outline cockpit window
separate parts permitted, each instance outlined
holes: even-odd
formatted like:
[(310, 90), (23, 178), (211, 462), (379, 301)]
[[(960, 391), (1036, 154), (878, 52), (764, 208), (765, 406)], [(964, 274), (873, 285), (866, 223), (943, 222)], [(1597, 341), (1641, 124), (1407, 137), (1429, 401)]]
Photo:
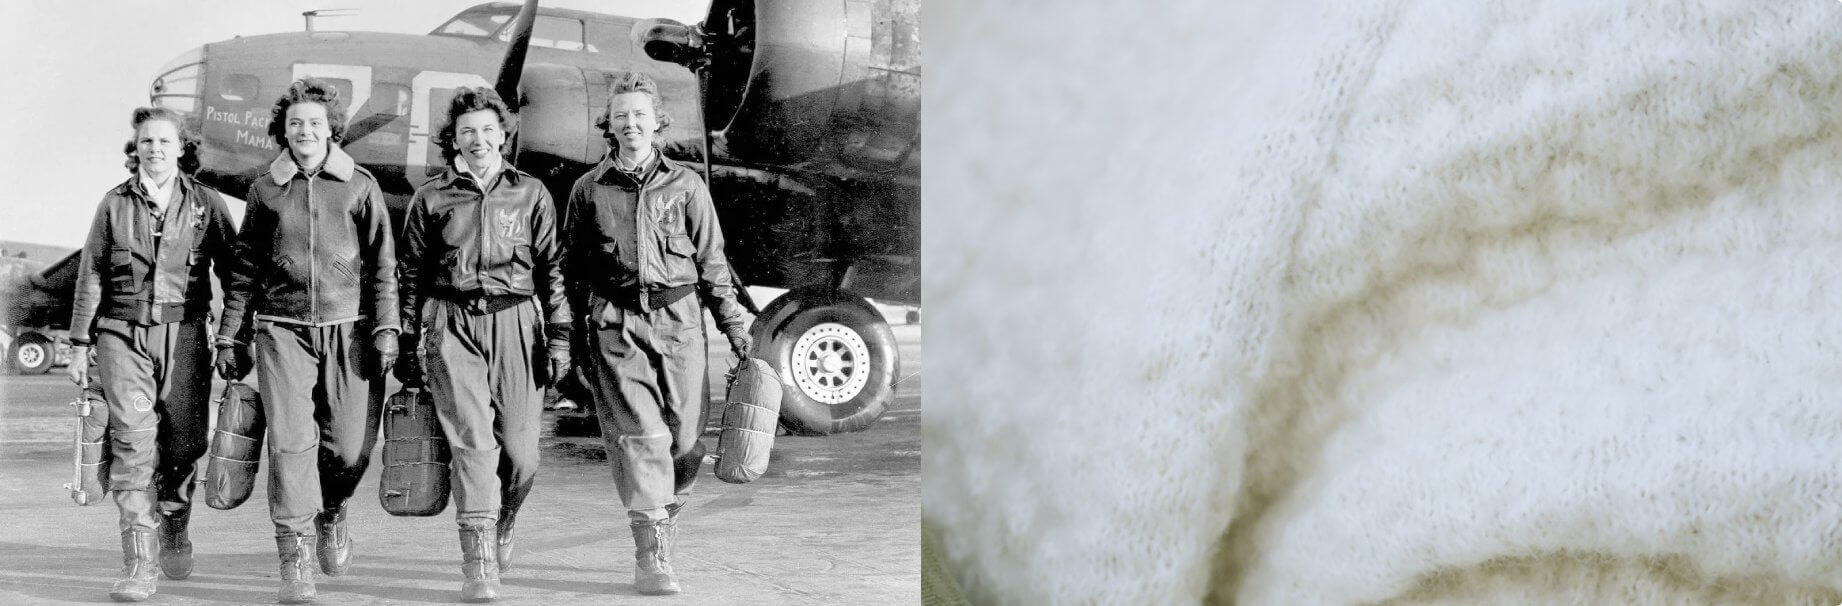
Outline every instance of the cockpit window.
[[(581, 20), (541, 15), (534, 22), (530, 45), (537, 47), (545, 47), (568, 51), (600, 52), (594, 45), (585, 45), (583, 24)], [(497, 34), (500, 41), (509, 42), (511, 32), (511, 28), (505, 28)]]
[(512, 19), (513, 15), (508, 14), (463, 13), (455, 17), (435, 30), (431, 35), (445, 35), (474, 38), (485, 38), (491, 36)]
[(218, 91), (220, 98), (227, 101), (247, 101), (255, 98), (260, 85), (259, 81), (254, 75), (243, 73), (237, 73), (226, 76)]
[[(584, 42), (584, 23), (577, 19), (539, 15), (535, 21), (530, 42), (531, 46), (578, 52), (600, 52), (598, 46)], [(493, 38), (502, 42), (510, 42), (511, 27), (505, 27), (516, 16), (516, 12), (492, 14), (484, 13), (462, 13), (438, 28), (431, 34), (471, 38)]]

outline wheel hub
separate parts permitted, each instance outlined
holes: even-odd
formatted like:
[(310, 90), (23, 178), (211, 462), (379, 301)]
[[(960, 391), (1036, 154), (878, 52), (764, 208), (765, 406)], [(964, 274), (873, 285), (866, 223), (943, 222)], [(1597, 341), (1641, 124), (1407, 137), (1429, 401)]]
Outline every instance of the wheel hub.
[(868, 345), (856, 331), (837, 323), (821, 323), (810, 328), (797, 339), (792, 349), (790, 364), (795, 385), (807, 396), (816, 401), (829, 405), (847, 402), (859, 395), (868, 383), (870, 356)]
[(37, 344), (28, 344), (20, 347), (18, 355), (18, 361), (22, 364), (28, 367), (35, 367), (43, 361), (46, 354), (45, 349), (41, 346)]

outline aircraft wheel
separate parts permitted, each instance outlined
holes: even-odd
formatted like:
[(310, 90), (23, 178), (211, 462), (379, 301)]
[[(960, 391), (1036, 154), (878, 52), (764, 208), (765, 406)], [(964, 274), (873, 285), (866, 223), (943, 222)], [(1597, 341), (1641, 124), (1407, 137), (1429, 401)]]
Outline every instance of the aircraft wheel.
[(51, 368), (55, 359), (53, 344), (45, 337), (37, 333), (26, 333), (18, 336), (15, 341), (11, 359), (14, 366), (21, 374), (43, 374)]
[(755, 344), (752, 354), (768, 362), (782, 381), (781, 422), (792, 434), (822, 435), (866, 429), (884, 414), (894, 394), (898, 352), (893, 333), (878, 311), (864, 300), (848, 293), (825, 288), (805, 287), (784, 294), (760, 312), (751, 331)]

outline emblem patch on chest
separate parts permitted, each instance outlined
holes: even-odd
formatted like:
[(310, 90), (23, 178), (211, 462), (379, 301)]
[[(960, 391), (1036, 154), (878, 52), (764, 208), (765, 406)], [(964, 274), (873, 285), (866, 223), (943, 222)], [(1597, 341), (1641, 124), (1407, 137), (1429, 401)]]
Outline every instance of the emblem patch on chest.
[(662, 224), (678, 222), (689, 194), (683, 192), (679, 192), (666, 196), (661, 196), (654, 199), (653, 204), (653, 215), (658, 223)]
[(192, 224), (195, 230), (203, 228), (205, 221), (205, 207), (202, 205), (194, 204), (192, 207)]
[(519, 219), (522, 213), (518, 210), (512, 209), (501, 209), (497, 211), (497, 223), (499, 231), (503, 237), (510, 238), (515, 237), (520, 223)]

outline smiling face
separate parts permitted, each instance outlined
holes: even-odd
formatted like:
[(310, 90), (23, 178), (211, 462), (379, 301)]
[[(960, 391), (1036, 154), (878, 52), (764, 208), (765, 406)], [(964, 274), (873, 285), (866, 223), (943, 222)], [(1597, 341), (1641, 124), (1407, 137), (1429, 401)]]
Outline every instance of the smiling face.
[(136, 129), (135, 142), (135, 154), (140, 163), (141, 169), (151, 176), (162, 181), (174, 172), (183, 153), (183, 148), (178, 126), (168, 119), (150, 119), (141, 123)]
[(290, 105), (286, 111), (284, 134), (289, 147), (298, 162), (304, 168), (311, 169), (317, 167), (327, 152), (331, 131), (326, 107), (320, 103), (308, 102), (301, 102)]
[(642, 92), (629, 92), (615, 95), (609, 100), (608, 131), (611, 139), (617, 142), (623, 155), (634, 156), (642, 155), (650, 148), (659, 129), (658, 114), (652, 95)]
[(506, 139), (506, 134), (497, 112), (491, 109), (483, 109), (469, 112), (459, 116), (455, 123), (455, 146), (459, 157), (465, 160), (476, 171), (497, 165), (500, 161), (501, 150)]

